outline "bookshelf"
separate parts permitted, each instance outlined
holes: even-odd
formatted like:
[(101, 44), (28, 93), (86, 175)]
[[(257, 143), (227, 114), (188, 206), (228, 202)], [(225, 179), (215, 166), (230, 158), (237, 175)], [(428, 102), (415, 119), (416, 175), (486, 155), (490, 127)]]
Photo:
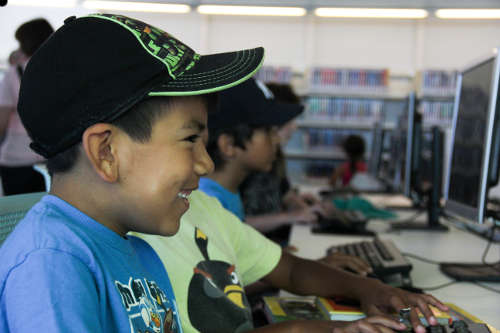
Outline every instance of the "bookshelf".
[(255, 77), (265, 82), (290, 83), (301, 97), (306, 111), (296, 119), (297, 129), (290, 140), (284, 148), (289, 178), (293, 184), (325, 184), (326, 179), (336, 167), (345, 161), (346, 157), (340, 146), (342, 139), (351, 134), (357, 134), (364, 138), (366, 145), (365, 159), (369, 161), (371, 148), (372, 132), (375, 123), (381, 124), (382, 128), (391, 132), (396, 126), (398, 118), (407, 110), (408, 93), (417, 90), (418, 111), (422, 112), (425, 129), (437, 125), (449, 132), (451, 127), (457, 72), (432, 69), (420, 71), (415, 76), (393, 75), (386, 69), (363, 69), (314, 67), (304, 73), (296, 73), (288, 66), (263, 66)]
[(423, 70), (416, 75), (417, 96), (419, 103), (418, 107), (423, 116), (424, 126), (428, 127), (437, 125), (445, 129), (450, 128), (453, 116), (453, 107), (455, 91), (456, 87), (457, 71), (429, 70)]
[(375, 123), (380, 123), (385, 130), (393, 129), (399, 116), (406, 110), (408, 92), (411, 88), (411, 77), (391, 77), (386, 69), (345, 69), (318, 67), (308, 71), (299, 85), (294, 87), (301, 97), (305, 106), (305, 112), (296, 120), (297, 128), (284, 150), (289, 178), (294, 185), (316, 183), (324, 185), (328, 176), (332, 173), (333, 169), (345, 161), (346, 157), (340, 146), (345, 137), (352, 134), (361, 136), (366, 143), (365, 156), (366, 161), (370, 158), (369, 154), (371, 150), (372, 132)]
[(293, 75), (292, 68), (288, 66), (275, 66), (263, 65), (255, 75), (256, 79), (266, 83), (268, 82), (281, 83), (290, 83)]

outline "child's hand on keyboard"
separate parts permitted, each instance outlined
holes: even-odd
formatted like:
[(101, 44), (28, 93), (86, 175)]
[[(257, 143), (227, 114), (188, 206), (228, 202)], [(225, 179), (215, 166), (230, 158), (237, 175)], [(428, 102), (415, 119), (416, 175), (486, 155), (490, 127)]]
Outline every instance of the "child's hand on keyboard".
[(290, 222), (293, 224), (316, 224), (318, 220), (318, 215), (315, 210), (315, 209), (311, 207), (307, 207), (307, 208), (296, 210), (291, 211), (287, 213), (289, 217)]
[(370, 316), (359, 320), (346, 322), (337, 321), (336, 323), (340, 324), (341, 327), (336, 327), (333, 332), (336, 333), (385, 333), (403, 330), (406, 328), (404, 324), (398, 322), (392, 318), (385, 316)]
[(345, 269), (354, 273), (359, 274), (363, 276), (367, 276), (368, 274), (373, 273), (371, 266), (361, 258), (338, 252), (336, 252), (328, 255), (318, 260), (318, 261), (333, 267), (341, 269)]
[(280, 322), (269, 326), (264, 326), (254, 331), (257, 332), (273, 332), (275, 333), (282, 332), (311, 333), (309, 332), (320, 333), (391, 333), (395, 331), (405, 329), (405, 326), (394, 319), (387, 316), (373, 316), (354, 321), (341, 321), (319, 320), (292, 320)]
[(448, 307), (431, 295), (425, 294), (418, 294), (405, 291), (399, 288), (395, 288), (372, 279), (369, 283), (365, 283), (362, 289), (358, 290), (360, 297), (361, 308), (367, 315), (375, 315), (397, 313), (402, 309), (411, 308), (410, 321), (416, 333), (425, 333), (426, 331), (419, 319), (417, 309), (421, 311), (430, 325), (434, 325), (438, 324), (429, 307), (431, 305), (442, 311), (449, 311)]

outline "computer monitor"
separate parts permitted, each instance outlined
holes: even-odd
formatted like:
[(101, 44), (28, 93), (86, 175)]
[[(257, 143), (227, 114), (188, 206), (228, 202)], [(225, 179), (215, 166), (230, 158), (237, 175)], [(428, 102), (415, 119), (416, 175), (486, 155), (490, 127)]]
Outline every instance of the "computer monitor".
[(465, 221), (475, 223), (483, 223), (489, 183), (490, 158), (493, 145), (493, 134), (497, 105), (499, 62), (496, 55), (480, 62), (464, 70), (458, 77), (452, 133), (452, 146), (448, 171), (446, 179), (445, 208), (447, 214)]
[[(415, 113), (412, 129), (412, 135), (408, 130), (407, 139), (407, 149), (405, 161), (405, 165), (404, 194), (414, 202), (415, 207), (419, 208), (427, 212), (427, 220), (420, 222), (412, 220), (401, 222), (396, 222), (391, 225), (392, 229), (401, 230), (447, 231), (449, 229), (440, 223), (441, 209), (440, 201), (442, 194), (443, 159), (444, 147), (444, 134), (442, 129), (437, 126), (424, 130), (423, 131), (422, 120), (419, 114)], [(407, 153), (410, 148), (412, 153)]]
[[(494, 177), (498, 177), (498, 170), (492, 168), (498, 168), (498, 157), (491, 154), (498, 154), (499, 142), (495, 133), (498, 132), (498, 121), (499, 105), (498, 96), (500, 63), (497, 53), (461, 71), (458, 75), (452, 135), (452, 144), (450, 160), (446, 179), (445, 204), (445, 212), (452, 218), (468, 223), (484, 223), (488, 190)], [(443, 263), (439, 267), (444, 273), (459, 280), (478, 281), (500, 281), (500, 264), (487, 264)]]
[(368, 173), (377, 179), (381, 162), (383, 149), (384, 137), (384, 130), (380, 122), (377, 122), (373, 127), (370, 156), (368, 164)]
[(390, 142), (387, 156), (388, 158), (384, 160), (384, 165), (381, 171), (381, 177), (388, 186), (389, 190), (392, 192), (401, 192), (402, 176), (402, 167), (401, 159), (397, 158), (405, 151), (406, 148), (404, 142), (400, 139), (404, 136), (398, 124), (396, 128), (392, 130), (390, 137)]
[(418, 188), (420, 179), (419, 175), (420, 163), (420, 153), (422, 142), (422, 117), (416, 112), (415, 107), (416, 103), (415, 98), (415, 93), (411, 92), (409, 96), (409, 103), (406, 121), (402, 123), (404, 136), (401, 138), (406, 147), (406, 151), (402, 154), (398, 155), (400, 159), (404, 158), (401, 163), (404, 167), (403, 189), (403, 193), (417, 203), (421, 198), (414, 196), (420, 191), (412, 191)]
[(381, 179), (387, 184), (390, 191), (400, 193), (405, 191), (406, 168), (406, 162), (407, 156), (412, 154), (411, 150), (413, 145), (412, 140), (408, 141), (407, 137), (413, 138), (415, 95), (413, 92), (409, 94), (407, 101), (407, 112), (400, 116), (394, 129), (390, 132), (388, 153), (387, 158), (382, 161), (379, 169), (378, 176)]

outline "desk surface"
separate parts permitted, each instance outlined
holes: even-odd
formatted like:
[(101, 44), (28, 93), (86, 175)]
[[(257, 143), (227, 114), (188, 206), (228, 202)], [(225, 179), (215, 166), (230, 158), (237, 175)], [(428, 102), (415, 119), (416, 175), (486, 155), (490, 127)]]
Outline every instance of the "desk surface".
[[(393, 240), (401, 252), (413, 254), (436, 261), (480, 262), (482, 255), (487, 243), (484, 239), (465, 231), (450, 226), (450, 231), (441, 233), (436, 232), (414, 231), (388, 232), (387, 223), (382, 221), (374, 221), (369, 223), (369, 228), (378, 232), (380, 238), (388, 238)], [(427, 292), (435, 296), (444, 302), (449, 302), (453, 303), (496, 328), (500, 328), (500, 294), (490, 291), (471, 283), (461, 282), (439, 289)], [(294, 226), (291, 233), (290, 244), (298, 247), (297, 256), (307, 258), (318, 258), (324, 255), (326, 250), (329, 246), (367, 239), (361, 236), (326, 235), (312, 234), (309, 226)], [(436, 286), (444, 284), (453, 280), (440, 273), (438, 265), (429, 264), (412, 258), (408, 258), (413, 265), (411, 276), (414, 286), (423, 288)], [(488, 262), (499, 260), (500, 256), (500, 245), (492, 244), (487, 257)], [(483, 283), (488, 286), (500, 290), (500, 283)], [(398, 213), (402, 219), (406, 214), (413, 214), (407, 211)]]

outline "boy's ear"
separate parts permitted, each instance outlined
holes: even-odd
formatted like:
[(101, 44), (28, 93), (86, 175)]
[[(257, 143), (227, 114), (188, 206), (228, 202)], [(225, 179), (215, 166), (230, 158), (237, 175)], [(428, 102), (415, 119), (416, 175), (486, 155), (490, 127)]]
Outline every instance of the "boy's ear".
[(217, 142), (218, 148), (221, 153), (224, 157), (231, 158), (235, 156), (237, 147), (234, 144), (234, 138), (231, 136), (227, 134), (222, 134), (217, 138)]
[(112, 125), (104, 123), (98, 123), (86, 129), (82, 136), (82, 144), (85, 152), (90, 163), (98, 175), (106, 182), (115, 182), (118, 178), (118, 158), (115, 156), (116, 152), (114, 149), (113, 141), (115, 138), (117, 129)]

